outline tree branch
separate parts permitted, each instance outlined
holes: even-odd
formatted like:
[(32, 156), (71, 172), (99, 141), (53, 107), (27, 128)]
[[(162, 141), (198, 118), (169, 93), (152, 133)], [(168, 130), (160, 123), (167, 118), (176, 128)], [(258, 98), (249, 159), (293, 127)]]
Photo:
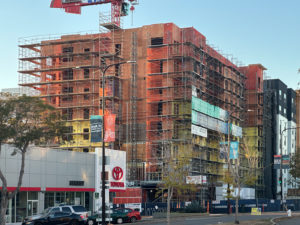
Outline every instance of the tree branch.
[(2, 182), (2, 192), (6, 190), (7, 190), (7, 181), (3, 174), (1, 168), (0, 171), (0, 178)]

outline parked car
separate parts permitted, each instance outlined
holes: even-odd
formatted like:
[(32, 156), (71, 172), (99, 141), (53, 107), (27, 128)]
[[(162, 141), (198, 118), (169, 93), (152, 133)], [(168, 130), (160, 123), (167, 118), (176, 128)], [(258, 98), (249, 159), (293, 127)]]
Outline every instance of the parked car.
[(59, 211), (70, 213), (70, 212), (76, 214), (80, 215), (83, 220), (86, 221), (87, 221), (88, 216), (88, 212), (86, 208), (80, 205), (63, 205), (58, 207), (62, 210)]
[[(120, 224), (128, 222), (134, 223), (138, 220), (141, 220), (141, 217), (140, 212), (134, 210), (129, 208), (119, 208), (113, 210), (111, 215), (110, 216), (112, 219), (112, 223)], [(92, 216), (89, 216), (87, 221), (88, 225), (95, 225), (98, 223), (100, 223), (102, 214), (101, 213), (97, 213)]]
[(42, 214), (41, 213), (39, 217), (34, 219), (31, 217), (27, 218), (23, 221), (22, 225), (83, 225), (86, 223), (85, 222), (82, 217), (83, 216), (74, 213), (70, 213), (58, 211), (54, 212), (49, 211)]
[(88, 212), (83, 206), (77, 205), (59, 205), (61, 206), (54, 207), (50, 207), (46, 209), (40, 214), (34, 215), (24, 219), (27, 220), (35, 220), (45, 216), (45, 215), (56, 212), (60, 212), (71, 213), (79, 215), (82, 219), (83, 221), (87, 221), (88, 213)]

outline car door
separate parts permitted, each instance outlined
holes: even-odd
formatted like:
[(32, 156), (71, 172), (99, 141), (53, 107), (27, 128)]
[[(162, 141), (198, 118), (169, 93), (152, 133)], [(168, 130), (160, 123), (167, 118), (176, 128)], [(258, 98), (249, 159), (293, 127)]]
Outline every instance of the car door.
[(72, 213), (70, 212), (62, 212), (60, 213), (61, 219), (60, 218), (61, 223), (59, 224), (64, 225), (69, 224), (72, 219)]
[(51, 211), (48, 216), (47, 219), (47, 225), (55, 225), (59, 224), (57, 213), (58, 213), (60, 212), (55, 212)]
[(51, 213), (49, 217), (49, 221), (48, 225), (62, 225), (67, 223), (66, 218), (66, 213), (62, 212), (53, 212), (55, 213)]
[(132, 210), (130, 209), (124, 208), (123, 211), (124, 216), (124, 220), (128, 222), (130, 219), (130, 215), (129, 215)]

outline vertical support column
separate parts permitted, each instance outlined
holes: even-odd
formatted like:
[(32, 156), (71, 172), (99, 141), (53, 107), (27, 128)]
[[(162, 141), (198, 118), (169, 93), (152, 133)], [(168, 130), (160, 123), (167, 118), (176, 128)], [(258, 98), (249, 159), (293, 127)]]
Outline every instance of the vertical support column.
[[(131, 181), (136, 181), (138, 180), (137, 173), (137, 142), (136, 137), (137, 133), (137, 119), (136, 121), (137, 115), (137, 83), (136, 79), (137, 75), (137, 63), (133, 63), (131, 66), (131, 76), (130, 97), (130, 103), (131, 107), (130, 114), (131, 114), (130, 121), (131, 119), (130, 133), (131, 141), (130, 139), (131, 145), (131, 164), (130, 177)], [(131, 37), (132, 41), (131, 56), (131, 61), (137, 61), (137, 33), (133, 32)]]
[(45, 192), (38, 192), (38, 213), (40, 213), (44, 211), (45, 199)]

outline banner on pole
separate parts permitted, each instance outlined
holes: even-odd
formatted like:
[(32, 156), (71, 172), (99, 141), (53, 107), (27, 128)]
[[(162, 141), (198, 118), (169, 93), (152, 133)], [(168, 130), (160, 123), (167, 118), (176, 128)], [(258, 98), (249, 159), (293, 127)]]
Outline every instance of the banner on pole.
[(290, 159), (289, 155), (282, 155), (282, 169), (289, 169), (290, 165)]
[(236, 159), (240, 156), (238, 156), (239, 154), (238, 150), (239, 146), (239, 142), (230, 142), (230, 159)]
[(274, 169), (280, 169), (281, 161), (281, 155), (274, 155)]
[(105, 133), (104, 142), (114, 142), (115, 140), (115, 125), (116, 115), (114, 114), (104, 115), (104, 123)]
[[(230, 159), (237, 159), (239, 156), (238, 150), (239, 146), (239, 142), (233, 141), (235, 142), (230, 142)], [(228, 142), (220, 142), (220, 159), (227, 159), (228, 151)]]
[(101, 142), (102, 140), (102, 131), (103, 121), (103, 117), (99, 115), (92, 115), (90, 119), (90, 126), (91, 138), (91, 142), (95, 143), (96, 142)]

